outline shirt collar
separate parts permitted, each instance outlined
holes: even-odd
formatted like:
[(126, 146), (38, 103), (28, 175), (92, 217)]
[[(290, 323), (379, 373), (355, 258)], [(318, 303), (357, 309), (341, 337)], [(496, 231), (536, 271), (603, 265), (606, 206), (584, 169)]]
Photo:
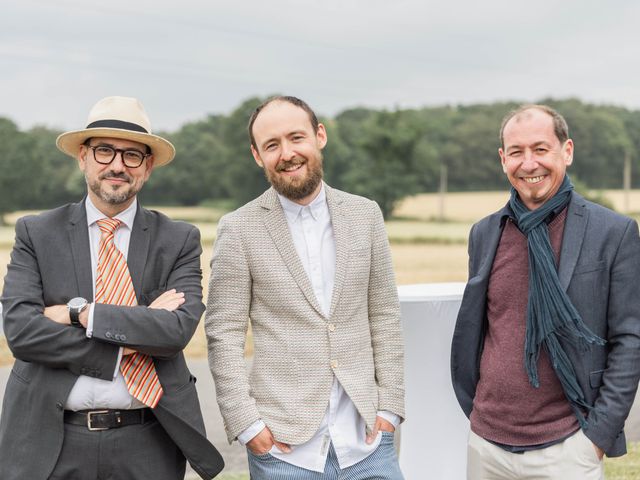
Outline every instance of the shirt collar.
[(305, 206), (299, 204), (285, 197), (278, 193), (278, 197), (287, 218), (289, 222), (294, 222), (306, 207), (313, 219), (317, 221), (328, 209), (326, 201), (326, 194), (324, 184), (324, 182), (321, 183), (321, 188), (318, 194), (309, 205)]
[[(131, 231), (137, 210), (137, 201), (135, 198), (131, 205), (114, 217), (119, 220), (130, 229)], [(99, 219), (106, 218), (108, 217), (100, 211), (93, 203), (87, 194), (85, 204), (87, 215), (87, 222), (88, 226), (95, 224)]]

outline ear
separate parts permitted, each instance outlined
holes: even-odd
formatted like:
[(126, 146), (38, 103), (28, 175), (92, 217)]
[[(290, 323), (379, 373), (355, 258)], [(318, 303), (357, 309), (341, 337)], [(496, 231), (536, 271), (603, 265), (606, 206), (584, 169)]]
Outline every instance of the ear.
[(567, 139), (562, 147), (562, 152), (564, 157), (565, 165), (569, 166), (573, 163), (574, 145), (572, 139)]
[(145, 162), (146, 162), (145, 182), (147, 181), (150, 176), (152, 171), (154, 168), (154, 160), (155, 160), (153, 155), (147, 157)]
[(506, 175), (507, 172), (506, 165), (506, 156), (502, 148), (499, 148), (498, 152), (501, 160), (501, 163), (503, 171)]
[(81, 145), (76, 157), (78, 161), (80, 170), (84, 172), (86, 168), (86, 157), (88, 153), (89, 148), (83, 144), (84, 145)]
[(316, 133), (316, 138), (317, 144), (319, 149), (323, 149), (326, 145), (328, 140), (326, 131), (325, 126), (321, 123), (318, 124), (318, 129)]
[(252, 144), (251, 146), (251, 152), (254, 159), (257, 164), (260, 168), (264, 168), (264, 165), (261, 159), (259, 154)]

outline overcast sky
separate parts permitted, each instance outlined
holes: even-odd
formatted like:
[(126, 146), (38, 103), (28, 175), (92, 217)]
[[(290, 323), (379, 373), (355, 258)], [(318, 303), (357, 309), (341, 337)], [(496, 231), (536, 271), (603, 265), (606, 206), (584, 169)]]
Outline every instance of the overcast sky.
[(387, 108), (476, 103), (500, 100), (534, 101), (547, 96), (560, 97), (576, 96), (588, 101), (640, 108), (639, 62), (640, 34), (640, 1), (545, 0), (527, 1), (488, 0), (461, 2), (441, 0), (172, 0), (110, 0), (22, 0), (3, 2), (0, 17), (0, 116), (7, 116), (24, 129), (39, 124), (62, 129), (83, 128), (89, 109), (99, 99), (110, 94), (140, 97), (150, 115), (154, 130), (172, 130), (212, 113), (228, 113), (250, 96), (283, 93), (303, 97), (319, 114), (332, 115), (350, 107), (362, 105)]

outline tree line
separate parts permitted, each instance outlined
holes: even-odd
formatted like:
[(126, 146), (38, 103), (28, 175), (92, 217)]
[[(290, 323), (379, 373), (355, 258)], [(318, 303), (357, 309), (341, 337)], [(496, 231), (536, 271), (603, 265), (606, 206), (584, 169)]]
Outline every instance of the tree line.
[[(489, 104), (429, 107), (414, 109), (379, 110), (367, 108), (350, 108), (331, 118), (321, 118), (327, 129), (329, 141), (324, 151), (325, 179), (332, 186), (377, 200), (386, 216), (390, 215), (399, 199), (417, 193), (438, 191), (442, 169), (446, 166), (448, 191), (505, 190), (508, 185), (501, 168), (497, 152), (499, 145), (498, 133), (502, 117), (519, 104), (500, 102)], [(176, 146), (177, 156), (170, 166), (155, 170), (140, 196), (146, 204), (192, 206), (214, 201), (223, 201), (231, 207), (241, 205), (262, 193), (269, 185), (251, 157), (246, 127), (251, 112), (264, 99), (255, 97), (246, 100), (228, 115), (216, 114), (184, 125), (175, 132), (160, 132)], [(0, 215), (18, 209), (47, 208), (78, 200), (86, 189), (82, 175), (74, 162), (55, 148), (55, 140), (60, 131), (41, 126), (22, 131), (9, 119), (0, 117), (0, 140), (3, 150), (0, 156)], [(549, 104), (565, 116), (575, 145), (575, 159), (569, 173), (588, 188), (622, 188), (625, 156), (635, 168), (639, 163), (640, 137), (640, 111), (616, 106), (588, 104), (576, 99), (545, 99), (540, 102)], [(640, 175), (630, 185), (640, 188)]]

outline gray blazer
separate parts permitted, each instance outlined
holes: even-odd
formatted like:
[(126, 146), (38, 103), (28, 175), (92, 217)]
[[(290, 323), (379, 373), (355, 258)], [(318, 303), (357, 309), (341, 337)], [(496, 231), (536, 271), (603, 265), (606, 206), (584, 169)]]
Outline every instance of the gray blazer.
[[(377, 410), (388, 410), (404, 418), (403, 344), (400, 325), (399, 305), (388, 242), (381, 213), (377, 205), (369, 200), (326, 187), (326, 194), (336, 242), (336, 272), (330, 314), (324, 315), (293, 244), (285, 215), (275, 191), (270, 189), (257, 199), (221, 219), (214, 249), (205, 326), (209, 344), (209, 360), (229, 442), (258, 419), (263, 419), (277, 440), (292, 444), (301, 444), (311, 438), (317, 430), (325, 412), (335, 374), (369, 427), (374, 425)], [(254, 358), (251, 371), (247, 371), (244, 359), (245, 335), (250, 322), (254, 344)]]
[[(189, 224), (172, 221), (160, 213), (138, 208), (131, 235), (128, 262), (139, 306), (131, 307), (95, 304), (93, 338), (87, 338), (84, 330), (58, 324), (42, 316), (44, 306), (65, 303), (76, 295), (92, 300), (93, 292), (89, 240), (84, 201), (18, 220), (16, 227), (16, 239), (4, 284), (2, 300), (4, 311), (4, 329), (8, 343), (16, 359), (6, 387), (0, 425), (0, 476), (3, 480), (46, 479), (55, 465), (63, 442), (63, 412), (65, 400), (80, 374), (108, 380), (112, 379), (120, 346), (128, 346), (152, 356), (165, 393), (153, 413), (202, 478), (213, 478), (224, 466), (217, 449), (205, 439), (205, 430), (193, 378), (188, 369), (182, 352), (192, 336), (204, 309), (202, 302), (200, 258), (201, 251), (199, 230)], [(170, 287), (185, 292), (186, 302), (174, 312), (145, 307)]]
[[(640, 375), (640, 245), (637, 223), (632, 220), (586, 200), (577, 193), (573, 193), (568, 209), (562, 244), (558, 273), (562, 285), (588, 327), (607, 342), (605, 346), (593, 346), (585, 354), (564, 341), (563, 345), (573, 364), (581, 387), (593, 409), (589, 417), (590, 426), (584, 433), (610, 457), (623, 455), (626, 451), (626, 442), (623, 428), (634, 399)], [(504, 224), (501, 219), (508, 213), (506, 208), (482, 220), (472, 228), (469, 239), (469, 278), (464, 294), (452, 341), (451, 368), (453, 386), (459, 402), (466, 415), (470, 416), (479, 375), (479, 365), (483, 347), (486, 318), (486, 293), (494, 258)]]

